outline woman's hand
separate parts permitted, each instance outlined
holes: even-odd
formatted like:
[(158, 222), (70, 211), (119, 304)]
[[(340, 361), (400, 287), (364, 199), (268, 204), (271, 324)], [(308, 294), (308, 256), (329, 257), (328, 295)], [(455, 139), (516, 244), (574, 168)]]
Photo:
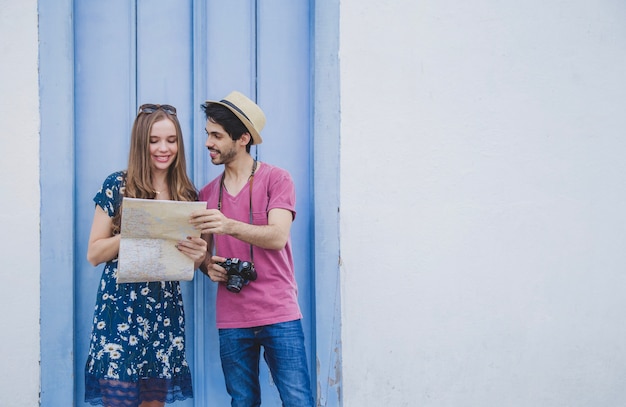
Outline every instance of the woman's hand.
[(207, 253), (207, 242), (203, 238), (199, 237), (187, 237), (186, 240), (179, 241), (176, 246), (178, 250), (186, 255), (194, 261), (194, 269), (197, 269), (200, 265), (205, 260)]

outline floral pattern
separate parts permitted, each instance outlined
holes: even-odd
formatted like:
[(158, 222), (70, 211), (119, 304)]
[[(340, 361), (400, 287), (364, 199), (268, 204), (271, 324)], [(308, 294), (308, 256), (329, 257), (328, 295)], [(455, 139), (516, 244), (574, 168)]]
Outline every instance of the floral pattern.
[[(185, 325), (183, 302), (180, 285), (177, 281), (116, 284), (117, 258), (105, 264), (97, 295), (88, 356), (86, 366), (86, 400), (92, 404), (102, 404), (102, 394), (106, 392), (108, 380), (117, 386), (118, 382), (124, 382), (132, 397), (136, 397), (140, 381), (146, 379), (161, 379), (161, 386), (166, 386), (166, 401), (181, 400), (192, 396), (191, 377), (185, 354)], [(108, 176), (93, 200), (112, 218), (119, 209), (123, 190), (124, 172), (117, 172)]]

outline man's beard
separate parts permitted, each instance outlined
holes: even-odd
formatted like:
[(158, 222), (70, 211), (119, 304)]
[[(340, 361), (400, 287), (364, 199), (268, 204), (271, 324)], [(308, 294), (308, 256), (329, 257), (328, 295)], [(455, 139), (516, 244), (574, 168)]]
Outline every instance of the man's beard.
[(232, 148), (225, 152), (220, 151), (222, 150), (208, 150), (210, 151), (214, 151), (218, 152), (218, 154), (213, 160), (212, 158), (212, 163), (215, 165), (225, 164), (229, 163), (233, 161), (236, 155), (236, 150)]

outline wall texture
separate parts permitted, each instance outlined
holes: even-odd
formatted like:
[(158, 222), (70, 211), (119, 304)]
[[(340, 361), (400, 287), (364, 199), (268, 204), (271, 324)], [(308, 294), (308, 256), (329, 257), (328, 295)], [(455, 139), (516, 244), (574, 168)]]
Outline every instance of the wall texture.
[(341, 132), (341, 209), (343, 394), (345, 406), (605, 406), (626, 404), (626, 329), (626, 272), (626, 216), (622, 208), (626, 198), (626, 114), (626, 24), (626, 4), (614, 1), (424, 1), (402, 0), (369, 2), (342, 0), (340, 12)]
[(0, 406), (32, 407), (38, 405), (39, 395), (39, 278), (40, 274), (39, 253), (39, 152), (38, 75), (37, 0), (19, 1), (0, 0), (0, 149), (2, 156), (0, 164), (0, 223), (3, 237), (0, 246), (0, 258), (2, 262), (2, 283), (0, 287), (0, 325), (2, 329), (0, 344), (0, 357), (4, 372), (0, 381)]

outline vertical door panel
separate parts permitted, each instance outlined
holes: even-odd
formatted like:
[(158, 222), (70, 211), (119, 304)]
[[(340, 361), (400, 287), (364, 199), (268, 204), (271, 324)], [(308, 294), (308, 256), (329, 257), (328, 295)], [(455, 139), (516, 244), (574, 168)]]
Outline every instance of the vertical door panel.
[[(207, 98), (221, 98), (233, 90), (239, 90), (258, 102), (265, 111), (268, 122), (262, 133), (265, 142), (251, 151), (260, 160), (280, 166), (290, 171), (296, 184), (297, 200), (297, 217), (292, 230), (292, 239), (297, 278), (300, 290), (300, 302), (304, 316), (304, 324), (309, 356), (314, 352), (313, 313), (311, 278), (311, 228), (309, 148), (310, 105), (309, 52), (309, 2), (239, 0), (226, 3), (216, 1), (208, 3), (206, 20), (207, 28), (207, 58), (206, 71), (195, 75), (206, 75)], [(207, 371), (219, 372), (219, 354), (209, 351), (218, 347), (213, 304), (215, 300), (215, 286), (205, 281), (205, 331), (204, 335)], [(280, 399), (265, 362), (261, 362), (262, 406), (280, 405)], [(207, 397), (217, 405), (228, 405), (229, 399), (225, 393), (222, 378), (204, 375), (203, 379), (208, 390)], [(208, 162), (205, 173), (198, 176), (203, 185), (221, 172), (223, 167), (212, 167)], [(206, 152), (201, 159), (209, 161)], [(315, 388), (315, 375), (311, 384)], [(316, 365), (311, 363), (311, 373)]]
[(84, 405), (84, 367), (86, 360), (97, 290), (103, 266), (94, 267), (86, 261), (87, 244), (95, 206), (92, 199), (108, 174), (126, 168), (129, 135), (134, 108), (134, 61), (131, 57), (134, 43), (134, 5), (126, 0), (116, 0), (105, 2), (75, 1), (75, 164), (76, 168), (75, 259), (75, 361), (76, 405)]
[(189, 125), (192, 115), (192, 49), (193, 40), (192, 35), (192, 0), (171, 1), (165, 0), (139, 0), (137, 4), (137, 66), (137, 100), (139, 105), (143, 103), (169, 103), (182, 111), (179, 116), (185, 137), (190, 137), (191, 129)]
[(209, 1), (207, 7), (207, 27), (206, 70), (198, 74), (208, 76), (208, 97), (221, 97), (236, 89), (255, 98), (256, 66), (256, 40), (255, 2), (250, 0), (232, 0), (228, 2)]
[(74, 90), (73, 29), (70, 18), (73, 9), (72, 0), (38, 0), (39, 26), (39, 79), (41, 127), (40, 136), (40, 171), (41, 193), (40, 232), (41, 239), (40, 276), (40, 346), (41, 352), (40, 403), (41, 407), (54, 406), (71, 406), (74, 402), (74, 298), (72, 294), (74, 290), (74, 199), (75, 182), (74, 175), (74, 125), (73, 114)]
[(312, 236), (313, 214), (311, 202), (310, 128), (311, 124), (310, 89), (310, 6), (308, 1), (272, 0), (258, 1), (257, 55), (258, 101), (266, 113), (267, 123), (263, 133), (263, 142), (259, 147), (259, 158), (289, 170), (296, 184), (296, 218), (291, 228), (293, 254), (299, 291), (299, 300), (303, 315), (303, 323), (314, 395), (316, 378), (315, 374), (314, 313), (312, 247)]
[[(204, 143), (206, 138), (203, 114), (199, 106), (207, 99), (221, 99), (233, 90), (238, 90), (249, 95), (254, 99), (255, 43), (255, 13), (254, 2), (249, 0), (235, 0), (227, 2), (209, 0), (206, 4), (206, 14), (200, 23), (205, 27), (206, 37), (195, 39), (203, 42), (204, 48), (200, 49), (206, 56), (205, 63), (195, 74), (196, 80), (204, 82), (206, 86), (197, 97), (198, 106), (196, 112), (200, 115), (198, 133), (196, 137), (196, 147), (203, 149), (198, 158), (204, 164), (200, 167), (204, 170), (196, 176), (200, 188), (222, 172), (222, 167), (214, 166), (210, 161)], [(216, 285), (205, 277), (197, 282), (203, 292), (202, 301), (197, 304), (197, 310), (203, 313), (200, 319), (203, 325), (196, 328), (202, 331), (204, 357), (202, 362), (204, 366), (204, 373), (196, 378), (195, 383), (203, 388), (199, 396), (205, 398), (207, 405), (223, 406), (230, 405), (230, 399), (225, 389), (219, 354), (219, 343), (215, 319), (215, 307)]]
[[(146, 103), (169, 104), (175, 106), (183, 135), (184, 147), (188, 173), (193, 180), (191, 170), (193, 166), (193, 118), (194, 110), (192, 106), (193, 67), (192, 50), (193, 39), (192, 32), (193, 21), (191, 0), (173, 2), (166, 0), (137, 0), (136, 51), (136, 82), (137, 106)], [(193, 282), (181, 282), (185, 313), (186, 329), (186, 355), (193, 374), (194, 393), (198, 392), (196, 382), (198, 375), (195, 360), (195, 347), (194, 323), (195, 307)], [(195, 405), (193, 400), (186, 400), (175, 405), (190, 406)]]

